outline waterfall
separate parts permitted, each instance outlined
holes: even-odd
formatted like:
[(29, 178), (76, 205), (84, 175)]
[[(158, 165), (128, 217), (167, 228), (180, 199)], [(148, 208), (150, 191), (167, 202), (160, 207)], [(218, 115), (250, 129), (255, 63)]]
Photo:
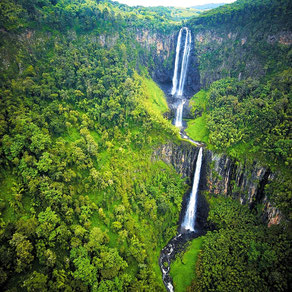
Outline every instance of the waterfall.
[(172, 82), (173, 85), (171, 93), (173, 95), (175, 94), (177, 89), (177, 85), (178, 81), (177, 80), (178, 70), (179, 58), (181, 42), (181, 37), (183, 29), (182, 27), (179, 32), (177, 43), (176, 50), (175, 66), (174, 71)]
[(197, 159), (195, 172), (194, 176), (193, 185), (187, 209), (184, 220), (182, 224), (182, 227), (187, 230), (194, 231), (195, 231), (196, 210), (197, 196), (200, 178), (200, 174), (202, 162), (202, 156), (203, 148), (201, 147), (199, 151), (198, 157)]
[(183, 108), (185, 101), (186, 100), (181, 100), (180, 104), (178, 105), (176, 114), (175, 125), (176, 127), (181, 128), (182, 126), (182, 122)]
[(179, 84), (178, 92), (178, 96), (182, 96), (185, 82), (186, 75), (188, 62), (190, 53), (191, 45), (191, 34), (187, 27), (186, 30), (186, 36), (185, 41), (184, 50), (181, 68)]
[[(172, 87), (171, 94), (177, 96), (180, 101), (177, 106), (175, 122), (175, 126), (181, 128), (182, 126), (183, 107), (186, 100), (180, 99), (183, 95), (184, 86), (187, 73), (188, 62), (190, 54), (191, 48), (191, 31), (186, 27), (182, 27), (179, 32), (176, 49), (176, 54), (174, 72), (172, 82), (173, 86)], [(179, 66), (180, 60), (181, 44), (181, 40), (183, 31), (186, 31), (183, 53), (182, 59), (181, 66)], [(178, 81), (178, 75), (180, 76)], [(180, 74), (179, 72), (180, 69)]]
[[(190, 30), (186, 27), (182, 27), (180, 31), (178, 37), (176, 49), (175, 67), (172, 82), (173, 86), (172, 89), (171, 94), (174, 95), (177, 93), (178, 96), (182, 96), (186, 77), (187, 69), (188, 62), (191, 49), (191, 34)], [(178, 81), (179, 66), (181, 45), (181, 43), (182, 33), (185, 29), (186, 33), (184, 45), (183, 56), (180, 68), (180, 77)]]
[[(182, 124), (183, 108), (186, 101), (183, 97), (183, 93), (187, 71), (188, 64), (191, 48), (192, 39), (190, 30), (186, 27), (180, 29), (178, 36), (176, 50), (176, 54), (172, 85), (171, 95), (177, 99), (177, 106), (176, 111), (175, 126), (182, 129)], [(195, 232), (183, 232), (171, 239), (161, 252), (159, 260), (159, 263), (162, 274), (163, 281), (168, 292), (173, 292), (174, 289), (171, 278), (169, 274), (170, 268), (170, 264), (177, 252), (182, 250), (186, 243), (191, 237), (200, 235), (200, 231), (199, 229)], [(196, 202), (199, 183), (202, 160), (202, 148), (200, 148), (197, 160), (192, 191), (190, 197), (189, 203), (182, 226), (182, 229), (189, 231), (195, 231), (194, 226), (196, 211)], [(187, 139), (192, 143), (198, 145), (198, 142), (192, 140), (181, 131), (180, 133), (182, 138)], [(184, 30), (185, 32), (185, 38), (183, 52), (181, 46), (182, 42), (181, 40)], [(180, 63), (181, 55), (182, 55), (181, 65)]]

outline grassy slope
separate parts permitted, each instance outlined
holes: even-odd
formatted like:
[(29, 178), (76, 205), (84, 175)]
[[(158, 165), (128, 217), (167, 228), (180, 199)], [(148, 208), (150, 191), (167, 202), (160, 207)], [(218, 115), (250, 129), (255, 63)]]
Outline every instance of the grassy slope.
[(206, 124), (206, 115), (205, 112), (202, 116), (197, 118), (193, 120), (188, 120), (187, 125), (188, 123), (188, 128), (187, 126), (186, 132), (190, 138), (196, 141), (198, 141), (203, 142), (207, 144), (208, 142), (208, 130)]
[(207, 145), (208, 141), (208, 137), (209, 135), (206, 122), (206, 113), (205, 113), (207, 101), (207, 91), (203, 90), (202, 90), (195, 94), (191, 100), (190, 105), (192, 108), (193, 113), (198, 112), (202, 112), (202, 115), (195, 118), (196, 119), (191, 119), (187, 121), (187, 127), (186, 132), (189, 136), (191, 138), (196, 141), (200, 141), (206, 143)]
[(168, 107), (166, 99), (163, 92), (157, 85), (153, 80), (146, 77), (144, 77), (142, 83), (144, 87), (145, 93), (149, 96), (149, 100), (148, 101), (153, 109), (157, 110), (157, 112), (162, 113), (162, 114), (168, 111)]
[(174, 286), (176, 292), (181, 292), (186, 291), (187, 287), (190, 286), (195, 277), (195, 267), (198, 255), (201, 249), (202, 244), (204, 239), (203, 237), (199, 237), (192, 241), (184, 254), (178, 257), (177, 257), (175, 261), (171, 263), (170, 274), (173, 280)]

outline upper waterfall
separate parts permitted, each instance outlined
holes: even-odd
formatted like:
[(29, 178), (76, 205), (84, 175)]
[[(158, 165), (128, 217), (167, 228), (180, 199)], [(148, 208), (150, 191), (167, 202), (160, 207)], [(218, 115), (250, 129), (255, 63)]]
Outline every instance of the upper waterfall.
[[(186, 76), (188, 64), (191, 49), (191, 45), (192, 39), (190, 30), (186, 27), (184, 27), (180, 29), (180, 31), (178, 37), (176, 49), (176, 54), (174, 71), (172, 83), (173, 84), (171, 94), (173, 95), (182, 96), (183, 94), (184, 87)], [(181, 46), (181, 42), (183, 31), (185, 31), (185, 37), (183, 53), (182, 60), (181, 64), (179, 63), (180, 59)], [(178, 75), (179, 77), (180, 75), (179, 80), (178, 79)]]
[(197, 159), (195, 172), (194, 176), (193, 185), (187, 209), (182, 226), (185, 230), (195, 231), (196, 210), (197, 199), (197, 195), (199, 186), (201, 167), (202, 163), (203, 152), (203, 148), (201, 146), (199, 152)]
[(186, 35), (184, 49), (183, 58), (181, 68), (179, 84), (178, 92), (178, 96), (182, 96), (186, 77), (187, 69), (188, 62), (190, 53), (191, 45), (191, 34), (188, 28), (186, 28)]

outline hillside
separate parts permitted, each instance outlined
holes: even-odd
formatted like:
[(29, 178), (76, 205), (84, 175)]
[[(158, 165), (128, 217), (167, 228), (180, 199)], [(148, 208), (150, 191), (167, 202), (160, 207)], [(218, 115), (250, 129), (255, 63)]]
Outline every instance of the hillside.
[[(141, 23), (137, 23), (135, 11), (130, 16), (111, 3), (82, 1), (82, 6), (77, 5), (80, 1), (40, 2), (16, 1), (12, 7), (10, 1), (3, 1), (1, 9), (1, 160), (1, 290), (53, 291), (62, 290), (70, 291), (98, 289), (104, 291), (153, 289), (162, 290), (162, 283), (157, 260), (160, 250), (169, 238), (174, 235), (179, 213), (182, 193), (185, 189), (183, 181), (173, 169), (164, 163), (151, 161), (152, 149), (168, 139), (177, 139), (177, 131), (162, 115), (168, 108), (161, 91), (148, 75), (138, 58), (146, 58), (148, 53), (138, 42), (131, 39), (138, 26), (145, 22), (155, 30), (157, 19), (140, 17)], [(163, 30), (164, 23), (157, 28)]]
[[(254, 1), (242, 0), (205, 13), (200, 18), (191, 20), (190, 24), (193, 28), (196, 37), (195, 46), (198, 59), (201, 84), (207, 91), (203, 90), (191, 100), (192, 108), (191, 112), (196, 119), (189, 121), (189, 127), (186, 131), (194, 139), (203, 141), (216, 151), (224, 152), (239, 159), (258, 160), (272, 169), (281, 172), (279, 184), (290, 190), (291, 164), (291, 134), (289, 130), (290, 126), (291, 106), (291, 59), (292, 29), (290, 20), (291, 14), (291, 1)], [(271, 195), (287, 213), (290, 197), (282, 196), (281, 200), (275, 195)], [(275, 14), (278, 10), (282, 13)]]
[[(186, 132), (192, 139), (203, 142), (216, 153), (225, 153), (234, 159), (236, 164), (248, 170), (250, 176), (258, 161), (274, 174), (274, 178), (266, 184), (262, 182), (264, 194), (286, 217), (291, 219), (291, 195), (292, 191), (291, 178), (291, 88), (292, 82), (291, 60), (292, 28), (291, 23), (292, 1), (259, 1), (239, 0), (234, 3), (203, 13), (200, 17), (190, 20), (188, 24), (192, 29), (195, 39), (195, 50), (199, 64), (200, 80), (202, 90), (192, 97), (190, 104), (193, 119), (189, 119)], [(264, 231), (250, 223), (236, 224), (229, 216), (238, 213), (227, 202), (219, 203), (222, 198), (209, 197), (210, 214), (208, 218), (210, 223), (215, 225), (216, 232), (208, 233), (203, 241), (201, 255), (197, 262), (196, 271), (191, 289), (195, 291), (222, 291), (231, 291), (229, 287), (248, 287), (248, 291), (277, 291), (289, 289), (290, 282), (283, 281), (284, 285), (271, 288), (270, 276), (273, 272), (261, 271), (261, 277), (256, 276), (263, 267), (268, 268), (268, 262), (257, 265), (252, 264), (252, 243), (247, 254), (239, 247), (249, 242), (257, 242), (255, 249), (258, 253), (257, 260), (264, 259), (263, 250), (268, 254), (268, 246), (276, 247), (279, 243), (273, 242), (275, 234), (268, 230)], [(239, 187), (234, 180), (231, 196), (235, 198)], [(259, 214), (260, 204), (256, 212), (251, 200), (248, 204), (255, 214)], [(245, 218), (243, 214), (238, 215), (242, 222)], [(226, 260), (221, 257), (223, 253), (230, 260)], [(238, 275), (240, 267), (246, 266)], [(217, 241), (221, 241), (221, 246), (216, 246)], [(287, 241), (286, 250), (291, 250)], [(224, 169), (229, 172), (232, 177), (231, 169)], [(265, 246), (260, 253), (260, 245)], [(193, 258), (188, 258), (189, 262), (196, 260)], [(174, 263), (175, 270), (179, 262)], [(255, 201), (260, 201), (260, 194)], [(250, 277), (255, 284), (249, 282)], [(290, 233), (285, 230), (285, 236)], [(182, 282), (177, 282), (179, 288)], [(249, 236), (256, 236), (252, 240)], [(276, 267), (275, 263), (269, 267)]]

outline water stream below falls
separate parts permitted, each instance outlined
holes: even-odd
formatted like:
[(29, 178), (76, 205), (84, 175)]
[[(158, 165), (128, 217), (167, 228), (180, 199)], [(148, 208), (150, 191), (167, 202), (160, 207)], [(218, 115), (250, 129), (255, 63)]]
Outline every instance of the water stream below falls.
[[(159, 264), (162, 272), (163, 281), (167, 290), (171, 292), (174, 291), (172, 280), (169, 274), (170, 270), (170, 262), (174, 259), (176, 254), (184, 249), (188, 241), (197, 237), (203, 234), (203, 230), (196, 227), (197, 201), (197, 197), (199, 189), (200, 176), (203, 157), (203, 148), (201, 147), (197, 157), (194, 175), (192, 191), (189, 195), (188, 205), (186, 209), (186, 212), (183, 217), (182, 223), (179, 229), (179, 233), (169, 241), (167, 245), (162, 249), (159, 260)], [(192, 140), (184, 133), (182, 120), (183, 118), (183, 108), (186, 101), (183, 97), (184, 91), (184, 87), (187, 76), (187, 72), (192, 40), (191, 36), (191, 32), (187, 27), (183, 27), (179, 32), (177, 42), (175, 64), (173, 76), (171, 94), (177, 101), (176, 117), (174, 123), (176, 127), (180, 128), (181, 137), (188, 140), (197, 146), (202, 146), (200, 143)], [(184, 37), (184, 42), (181, 41)]]

